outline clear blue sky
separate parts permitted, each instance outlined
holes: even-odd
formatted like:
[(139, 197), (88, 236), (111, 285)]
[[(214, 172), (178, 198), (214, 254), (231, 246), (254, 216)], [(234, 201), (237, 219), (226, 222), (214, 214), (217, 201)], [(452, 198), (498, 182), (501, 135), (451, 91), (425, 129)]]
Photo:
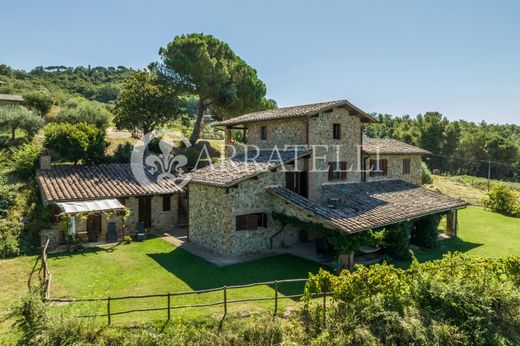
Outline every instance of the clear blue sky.
[(346, 98), (367, 112), (415, 115), (427, 111), (439, 111), (449, 118), (491, 122), (520, 124), (520, 1), (283, 1), (187, 1), (70, 1), (18, 1), (6, 1), (0, 22), (0, 62), (22, 69), (30, 69), (37, 65), (82, 65), (125, 66), (141, 68), (158, 59), (157, 50), (179, 34), (194, 32), (209, 33), (229, 43), (236, 53), (256, 69), (268, 88), (268, 95), (283, 106)]

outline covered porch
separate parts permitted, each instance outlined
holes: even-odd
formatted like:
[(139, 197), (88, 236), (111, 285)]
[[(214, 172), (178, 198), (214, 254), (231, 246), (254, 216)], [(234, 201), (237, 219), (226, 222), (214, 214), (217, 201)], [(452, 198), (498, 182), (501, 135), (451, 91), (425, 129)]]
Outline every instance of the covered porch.
[(54, 225), (50, 230), (42, 232), (42, 238), (49, 238), (51, 247), (64, 244), (77, 243), (96, 245), (107, 243), (113, 243), (123, 239), (127, 231), (125, 229), (125, 220), (130, 211), (116, 199), (100, 199), (98, 200), (72, 201), (70, 202), (58, 202), (53, 205), (54, 213), (53, 219)]
[[(358, 263), (369, 264), (377, 260), (377, 245), (362, 243), (348, 251), (337, 251), (331, 244), (327, 244), (330, 236), (334, 234), (344, 235), (351, 239), (359, 237), (367, 231), (390, 228), (405, 222), (409, 228), (409, 235), (417, 227), (421, 227), (419, 221), (434, 215), (445, 215), (446, 224), (445, 233), (449, 237), (457, 235), (458, 223), (457, 210), (465, 207), (468, 203), (416, 185), (397, 180), (392, 181), (346, 184), (330, 186), (324, 186), (321, 200), (313, 201), (303, 197), (281, 186), (272, 186), (267, 189), (274, 197), (274, 213), (279, 216), (283, 223), (295, 225), (301, 229), (320, 229), (324, 235), (322, 239), (318, 239), (310, 244), (294, 243), (287, 247), (273, 250), (281, 252), (290, 253), (313, 260), (321, 261), (326, 257), (328, 247), (336, 262), (341, 262), (346, 266), (351, 267), (356, 259)], [(322, 242), (319, 247), (317, 241)]]

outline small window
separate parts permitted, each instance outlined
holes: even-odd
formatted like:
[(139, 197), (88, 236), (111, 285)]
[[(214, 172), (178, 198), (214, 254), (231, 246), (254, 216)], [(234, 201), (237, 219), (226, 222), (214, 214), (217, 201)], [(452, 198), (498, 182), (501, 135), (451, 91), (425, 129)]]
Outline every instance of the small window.
[(403, 159), (403, 175), (411, 174), (410, 173), (410, 159)]
[(333, 126), (333, 139), (340, 139), (341, 137), (341, 125), (336, 123), (334, 123)]
[(261, 129), (261, 139), (263, 140), (267, 140), (267, 126), (262, 126)]
[(253, 213), (255, 214), (237, 215), (236, 218), (236, 230), (255, 230), (259, 228), (257, 227), (262, 227), (267, 228), (267, 222), (268, 217), (266, 213)]
[(370, 176), (387, 176), (388, 170), (388, 160), (386, 159), (381, 159), (379, 160), (370, 160)]
[(329, 162), (329, 166), (328, 179), (330, 181), (347, 180), (347, 162), (345, 161), (341, 161), (339, 162)]
[(170, 211), (171, 209), (171, 195), (163, 195), (162, 197), (163, 211)]

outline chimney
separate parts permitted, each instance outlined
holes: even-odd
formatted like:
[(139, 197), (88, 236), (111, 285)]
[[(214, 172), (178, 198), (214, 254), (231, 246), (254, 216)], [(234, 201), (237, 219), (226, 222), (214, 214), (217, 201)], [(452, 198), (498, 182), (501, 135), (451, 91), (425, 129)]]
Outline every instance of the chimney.
[(51, 158), (50, 154), (47, 149), (45, 149), (39, 159), (40, 169), (44, 170), (49, 169), (51, 169)]

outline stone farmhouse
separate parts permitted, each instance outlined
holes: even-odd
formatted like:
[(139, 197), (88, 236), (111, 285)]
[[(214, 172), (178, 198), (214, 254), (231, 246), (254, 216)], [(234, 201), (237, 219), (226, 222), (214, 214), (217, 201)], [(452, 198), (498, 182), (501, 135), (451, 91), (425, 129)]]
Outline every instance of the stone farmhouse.
[[(182, 189), (172, 181), (156, 182), (143, 186), (134, 177), (129, 164), (108, 164), (96, 166), (51, 166), (49, 156), (42, 156), (38, 179), (44, 203), (53, 206), (55, 221), (64, 215), (70, 215), (74, 225), (65, 231), (57, 226), (42, 232), (42, 239), (49, 238), (54, 246), (64, 242), (64, 232), (72, 232), (82, 241), (95, 242), (113, 240), (135, 232), (137, 223), (141, 223), (146, 229), (169, 232), (174, 228), (186, 227), (186, 239), (209, 252), (230, 256), (278, 250), (325, 237), (302, 227), (283, 224), (274, 216), (282, 214), (302, 221), (321, 225), (332, 231), (353, 234), (436, 213), (447, 213), (448, 233), (455, 234), (457, 229), (457, 210), (466, 206), (466, 202), (420, 187), (422, 155), (430, 155), (428, 151), (391, 139), (369, 139), (363, 136), (363, 126), (376, 121), (372, 117), (345, 100), (335, 101), (255, 112), (213, 124), (225, 131), (226, 159), (185, 174), (181, 178), (189, 182)], [(246, 140), (246, 145), (235, 144), (232, 139), (233, 132), (240, 132)]]
[(368, 139), (363, 137), (363, 126), (376, 120), (344, 99), (336, 101), (262, 111), (244, 115), (214, 124), (225, 129), (226, 145), (233, 145), (232, 131), (246, 132), (247, 145), (258, 147), (257, 151), (242, 153), (217, 164), (203, 168), (189, 174), (188, 195), (189, 225), (188, 236), (190, 240), (225, 255), (235, 255), (289, 246), (304, 239), (309, 240), (324, 237), (290, 225), (285, 227), (273, 217), (274, 213), (287, 215), (303, 221), (320, 224), (329, 229), (349, 234), (382, 227), (436, 213), (448, 213), (448, 232), (455, 234), (457, 226), (457, 209), (467, 206), (466, 202), (420, 187), (422, 157), (430, 152), (392, 139)]

